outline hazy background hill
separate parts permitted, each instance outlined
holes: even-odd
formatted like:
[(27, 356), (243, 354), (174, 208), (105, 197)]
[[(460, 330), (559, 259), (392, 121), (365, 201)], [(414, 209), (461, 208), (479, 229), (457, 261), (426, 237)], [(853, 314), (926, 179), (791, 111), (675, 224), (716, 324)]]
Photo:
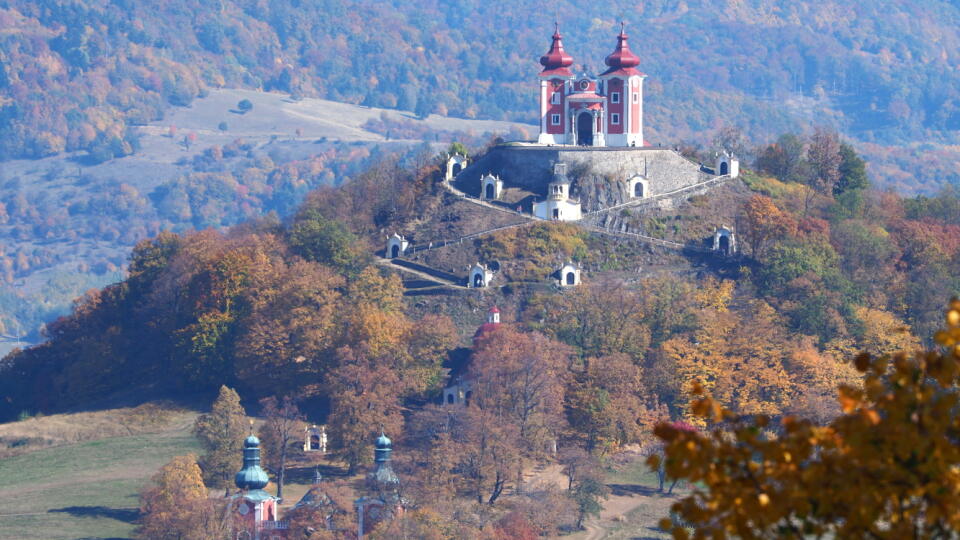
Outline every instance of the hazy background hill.
[(596, 72), (613, 46), (618, 20), (623, 17), (649, 79), (647, 114), (651, 140), (669, 142), (686, 139), (704, 142), (718, 126), (733, 123), (757, 141), (816, 123), (832, 124), (861, 142), (881, 182), (905, 190), (931, 190), (941, 182), (958, 179), (955, 164), (960, 123), (960, 76), (957, 72), (960, 12), (951, 2), (892, 0), (877, 2), (754, 0), (615, 2), (561, 1), (553, 14), (544, 2), (429, 2), (320, 0), (315, 2), (246, 0), (211, 2), (175, 0), (160, 5), (132, 0), (0, 1), (2, 34), (0, 88), (5, 101), (0, 117), (0, 156), (35, 157), (72, 149), (89, 149), (98, 160), (136, 150), (136, 135), (126, 128), (159, 118), (170, 105), (185, 105), (211, 87), (248, 87), (412, 111), (534, 123), (535, 60), (547, 49), (554, 16), (561, 21), (567, 47), (578, 64)]

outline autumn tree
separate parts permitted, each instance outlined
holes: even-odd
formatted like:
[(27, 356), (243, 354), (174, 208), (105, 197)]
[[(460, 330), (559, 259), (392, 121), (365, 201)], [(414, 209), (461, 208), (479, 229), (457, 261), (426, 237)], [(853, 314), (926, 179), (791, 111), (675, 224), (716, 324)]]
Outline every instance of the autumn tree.
[(808, 154), (809, 169), (807, 182), (814, 190), (823, 195), (832, 196), (833, 193), (841, 178), (840, 167), (842, 163), (841, 146), (838, 134), (833, 130), (821, 126), (816, 128), (814, 133), (810, 138), (810, 142), (807, 154)]
[(218, 540), (229, 536), (228, 511), (214, 500), (209, 498), (195, 455), (176, 456), (150, 479), (150, 483), (140, 492), (140, 519), (137, 531), (138, 537), (146, 539), (173, 538), (184, 540)]
[(752, 256), (758, 259), (762, 258), (772, 243), (794, 232), (796, 228), (796, 222), (789, 214), (779, 209), (770, 198), (763, 195), (755, 194), (743, 204), (738, 220), (738, 228), (750, 249)]
[(556, 434), (562, 420), (563, 378), (572, 353), (569, 348), (538, 333), (525, 333), (505, 325), (479, 338), (470, 366), (470, 377), (473, 382), (473, 403), (480, 408), (490, 410), (517, 426), (521, 439), (530, 453), (539, 454)]
[(345, 280), (327, 267), (302, 260), (287, 264), (279, 263), (274, 266), (275, 271), (264, 277), (250, 295), (250, 314), (245, 318), (236, 341), (234, 363), (237, 378), (256, 392), (297, 392), (302, 395), (314, 394), (319, 391), (315, 381), (333, 367), (328, 360), (341, 335), (342, 288)]
[(400, 399), (403, 391), (400, 378), (386, 359), (373, 356), (367, 350), (344, 347), (337, 351), (339, 365), (332, 371), (330, 379), (331, 417), (338, 420), (331, 425), (331, 436), (336, 453), (346, 461), (351, 472), (355, 471), (357, 466), (372, 461), (372, 442), (381, 429), (390, 433), (401, 433), (403, 423)]
[(240, 397), (234, 390), (225, 386), (221, 386), (219, 394), (213, 404), (210, 412), (199, 416), (196, 421), (193, 430), (205, 452), (200, 461), (205, 481), (211, 486), (228, 489), (233, 476), (241, 468), (243, 442), (248, 430), (246, 423), (246, 414), (240, 403)]
[(612, 279), (587, 283), (566, 294), (546, 299), (528, 309), (529, 317), (544, 321), (533, 326), (574, 347), (580, 355), (594, 357), (617, 353), (625, 353), (634, 358), (640, 358), (650, 341), (650, 333), (644, 322), (644, 299), (638, 291), (624, 287), (623, 283)]
[(645, 412), (643, 400), (644, 385), (641, 368), (628, 356), (622, 353), (588, 360), (584, 372), (576, 375), (576, 380), (569, 387), (566, 398), (567, 414), (573, 433), (585, 439), (585, 448), (591, 452), (597, 451), (604, 452), (639, 440)]
[(280, 401), (275, 397), (271, 396), (260, 400), (261, 414), (265, 420), (260, 430), (261, 435), (260, 439), (264, 452), (264, 464), (275, 473), (277, 481), (277, 497), (282, 499), (288, 455), (291, 449), (291, 445), (299, 441), (303, 431), (305, 417), (300, 411), (294, 399), (289, 396), (284, 396)]
[(670, 477), (688, 479), (695, 487), (692, 494), (672, 506), (678, 521), (664, 520), (661, 525), (678, 538), (689, 538), (688, 526), (700, 537), (735, 535), (739, 537), (944, 538), (956, 536), (960, 528), (960, 479), (955, 472), (960, 465), (960, 421), (955, 412), (960, 403), (960, 300), (953, 300), (946, 314), (946, 329), (935, 334), (936, 349), (874, 356), (863, 352), (853, 362), (864, 377), (860, 386), (840, 385), (839, 402), (843, 413), (826, 425), (787, 415), (778, 424), (765, 415), (740, 416), (727, 410), (698, 388), (691, 408), (712, 427), (705, 433), (686, 432), (662, 423), (655, 431), (667, 444), (666, 468)]

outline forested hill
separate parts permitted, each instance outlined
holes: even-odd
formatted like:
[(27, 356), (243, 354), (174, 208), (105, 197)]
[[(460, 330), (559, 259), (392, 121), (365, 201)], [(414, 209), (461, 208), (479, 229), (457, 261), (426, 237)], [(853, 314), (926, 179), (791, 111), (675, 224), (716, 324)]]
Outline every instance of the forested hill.
[(561, 21), (567, 48), (577, 62), (596, 72), (613, 46), (619, 17), (624, 19), (649, 81), (647, 118), (652, 140), (669, 144), (682, 139), (706, 142), (722, 124), (738, 125), (757, 142), (816, 123), (832, 124), (859, 142), (880, 182), (904, 189), (933, 190), (938, 183), (953, 179), (960, 123), (960, 9), (948, 1), (864, 1), (715, 0), (624, 2), (560, 1), (552, 14), (539, 2), (346, 1), (172, 0), (160, 3), (131, 0), (0, 0), (0, 158), (44, 156), (66, 150), (90, 150), (101, 158), (134, 152), (137, 139), (128, 127), (159, 117), (170, 105), (185, 105), (210, 87), (250, 87), (418, 112), (535, 122), (536, 60), (548, 47), (554, 14)]

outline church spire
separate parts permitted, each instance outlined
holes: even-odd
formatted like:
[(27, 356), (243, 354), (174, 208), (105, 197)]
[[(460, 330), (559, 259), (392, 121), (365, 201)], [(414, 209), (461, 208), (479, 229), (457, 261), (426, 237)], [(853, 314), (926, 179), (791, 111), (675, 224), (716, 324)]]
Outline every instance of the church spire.
[(640, 62), (639, 57), (631, 51), (627, 42), (628, 37), (625, 31), (625, 22), (621, 20), (621, 30), (617, 38), (617, 44), (614, 52), (606, 57), (605, 64), (610, 68), (601, 75), (643, 75), (636, 68)]
[(265, 488), (269, 482), (269, 478), (265, 471), (260, 466), (261, 459), (260, 454), (260, 442), (258, 438), (252, 434), (244, 441), (243, 460), (243, 468), (235, 475), (235, 484), (242, 490), (257, 490)]
[(563, 50), (562, 37), (559, 30), (559, 23), (555, 21), (555, 31), (552, 37), (552, 44), (550, 49), (545, 55), (540, 58), (540, 63), (545, 67), (541, 73), (541, 77), (557, 76), (562, 77), (574, 77), (569, 68), (573, 63), (573, 58)]

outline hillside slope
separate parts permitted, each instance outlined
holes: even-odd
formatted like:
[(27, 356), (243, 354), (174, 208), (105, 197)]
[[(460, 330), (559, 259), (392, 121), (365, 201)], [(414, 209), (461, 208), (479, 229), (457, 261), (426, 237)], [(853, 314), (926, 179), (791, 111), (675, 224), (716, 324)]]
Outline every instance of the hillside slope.
[[(533, 127), (510, 122), (458, 119), (433, 115), (423, 120), (401, 112), (308, 98), (294, 101), (284, 94), (241, 90), (214, 90), (188, 107), (173, 107), (165, 119), (134, 128), (140, 148), (135, 154), (97, 164), (88, 163), (80, 151), (34, 160), (9, 160), (0, 164), (0, 335), (11, 336), (0, 347), (0, 355), (18, 344), (38, 342), (41, 325), (64, 313), (72, 300), (89, 289), (121, 280), (131, 247), (137, 242), (162, 230), (182, 231), (191, 228), (224, 227), (273, 212), (286, 218), (308, 191), (322, 185), (336, 185), (387, 155), (411, 156), (425, 143), (445, 147), (451, 140), (480, 141), (497, 135), (521, 134)], [(243, 114), (236, 107), (244, 99), (253, 107)]]

